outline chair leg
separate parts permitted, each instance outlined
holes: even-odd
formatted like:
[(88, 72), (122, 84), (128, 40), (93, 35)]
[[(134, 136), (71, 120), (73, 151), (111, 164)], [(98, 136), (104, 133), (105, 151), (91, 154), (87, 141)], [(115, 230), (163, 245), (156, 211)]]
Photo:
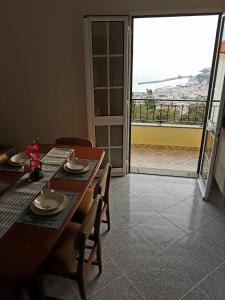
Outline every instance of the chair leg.
[(84, 280), (83, 276), (82, 275), (78, 277), (77, 280), (80, 294), (81, 300), (86, 300), (87, 298), (86, 299), (86, 294)]
[(109, 203), (107, 203), (106, 210), (106, 217), (108, 229), (109, 232), (111, 226), (109, 225), (111, 225), (110, 218)]
[(97, 248), (96, 252), (98, 265), (99, 269), (99, 276), (102, 272), (102, 265), (101, 250), (101, 246), (100, 237), (97, 237)]

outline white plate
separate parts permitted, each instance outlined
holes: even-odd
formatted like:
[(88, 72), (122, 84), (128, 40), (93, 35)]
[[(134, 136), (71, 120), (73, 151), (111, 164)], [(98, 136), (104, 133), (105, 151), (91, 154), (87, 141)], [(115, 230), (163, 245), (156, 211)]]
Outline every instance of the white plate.
[(11, 163), (15, 165), (20, 166), (23, 164), (21, 163), (28, 164), (29, 164), (29, 158), (27, 154), (23, 152), (19, 152), (21, 153), (18, 153), (14, 155), (10, 158), (10, 163)]
[(56, 209), (60, 206), (65, 202), (65, 199), (64, 194), (59, 193), (54, 191), (46, 191), (48, 192), (41, 193), (34, 201), (34, 206), (40, 210), (51, 210)]
[(84, 159), (80, 159), (74, 158), (76, 159), (71, 159), (65, 163), (64, 168), (65, 170), (75, 172), (77, 173), (78, 171), (79, 173), (82, 172), (87, 171), (89, 167), (89, 161)]
[(63, 194), (57, 193), (61, 195), (62, 195), (64, 200), (57, 208), (53, 209), (47, 209), (49, 210), (44, 209), (40, 209), (36, 206), (35, 201), (37, 198), (31, 203), (31, 210), (32, 210), (34, 214), (41, 215), (53, 215), (63, 210), (68, 204), (68, 198)]
[(88, 166), (88, 167), (83, 169), (83, 170), (78, 171), (69, 169), (67, 168), (66, 164), (63, 166), (65, 171), (69, 173), (75, 174), (79, 174), (84, 173), (90, 170), (90, 166)]

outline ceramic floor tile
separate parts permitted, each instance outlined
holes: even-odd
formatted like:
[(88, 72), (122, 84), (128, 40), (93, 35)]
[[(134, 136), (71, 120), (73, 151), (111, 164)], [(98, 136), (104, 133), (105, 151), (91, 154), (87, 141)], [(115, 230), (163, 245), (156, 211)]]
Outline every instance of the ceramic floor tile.
[(225, 287), (224, 283), (225, 273), (225, 264), (224, 264), (221, 266), (211, 274), (204, 280), (202, 281), (198, 287), (210, 298), (208, 299), (223, 300), (225, 299)]
[(214, 255), (213, 249), (207, 248), (193, 237), (186, 235), (188, 236), (182, 237), (175, 242), (169, 247), (164, 250), (161, 254), (163, 258), (176, 268), (178, 270), (189, 278), (193, 283), (197, 284), (201, 280), (209, 273), (211, 272), (223, 262), (222, 259)]
[(146, 240), (131, 228), (129, 227), (123, 227), (108, 233), (104, 239), (102, 244), (104, 249), (117, 266), (124, 272), (128, 272), (129, 270), (135, 266), (137, 266), (151, 257), (156, 254), (156, 250), (153, 245), (146, 244)]
[(183, 202), (181, 202), (169, 208), (162, 213), (166, 218), (175, 224), (180, 227), (188, 233), (192, 232), (194, 230), (200, 226), (210, 221), (210, 217), (198, 210), (194, 207), (192, 207)]
[(207, 300), (211, 299), (207, 297), (202, 291), (197, 288), (195, 288), (186, 295), (179, 300)]
[(183, 274), (176, 270), (174, 266), (165, 261), (162, 257), (153, 258), (145, 263), (141, 264), (136, 268), (135, 268), (127, 274), (128, 277), (138, 290), (143, 294), (146, 299), (153, 300), (177, 300), (194, 286)]
[(176, 170), (191, 171), (196, 171), (197, 167), (199, 152), (198, 148), (172, 146), (154, 145), (140, 145), (134, 144), (136, 145), (131, 145), (131, 167), (135, 167), (139, 168), (144, 167), (148, 169), (153, 168)]
[(191, 237), (197, 241), (200, 242), (213, 251), (214, 255), (215, 255), (224, 259), (225, 259), (225, 250), (224, 252), (225, 246), (225, 233), (224, 235), (225, 230), (225, 226), (216, 221), (212, 220), (203, 225), (191, 233)]
[[(102, 257), (102, 270), (103, 268), (102, 274), (99, 275), (97, 266), (91, 266), (90, 270), (87, 277), (86, 284), (86, 290), (87, 296), (91, 296), (94, 293), (103, 288), (111, 282), (120, 277), (121, 277), (122, 273), (119, 269), (113, 262), (107, 254), (103, 250)], [(76, 290), (77, 294), (79, 294), (79, 292), (78, 287), (76, 282), (71, 281), (75, 290)]]
[(124, 225), (133, 226), (141, 223), (152, 216), (156, 215), (157, 213), (156, 211), (152, 209), (148, 202), (139, 200), (141, 201), (126, 201), (124, 202), (120, 201), (117, 205), (113, 205), (111, 208), (111, 219), (113, 226), (116, 224), (116, 226), (120, 226)]
[(65, 279), (65, 278), (52, 275), (46, 275), (44, 276), (44, 280), (45, 292), (47, 296), (49, 296), (61, 299), (68, 300), (79, 300), (80, 298), (73, 287), (73, 283), (69, 279)]
[(166, 219), (162, 216), (161, 215), (157, 215), (147, 220), (142, 224), (139, 224), (139, 225), (135, 227), (135, 232), (136, 231), (146, 239), (146, 242), (154, 246), (157, 251), (162, 251), (166, 248), (165, 247), (172, 243), (177, 239), (185, 234), (185, 232)]
[(127, 279), (124, 275), (111, 283), (99, 291), (100, 292), (95, 293), (90, 297), (87, 299), (94, 300), (130, 300), (145, 299), (135, 288)]

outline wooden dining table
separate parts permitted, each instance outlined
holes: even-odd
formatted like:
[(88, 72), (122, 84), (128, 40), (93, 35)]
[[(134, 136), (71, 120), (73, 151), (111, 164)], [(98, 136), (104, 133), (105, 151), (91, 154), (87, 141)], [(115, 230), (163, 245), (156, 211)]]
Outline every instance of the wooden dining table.
[[(86, 181), (70, 179), (51, 179), (50, 184), (53, 189), (64, 191), (79, 192), (79, 195), (73, 205), (68, 212), (60, 228), (56, 229), (51, 229), (38, 226), (16, 223), (8, 230), (0, 240), (0, 299), (4, 299), (7, 290), (17, 282), (23, 280), (29, 280), (35, 277), (40, 271), (47, 257), (51, 251), (75, 212), (83, 196), (88, 188), (91, 184), (99, 169), (104, 156), (104, 150), (97, 148), (73, 146), (75, 147), (50, 144), (42, 144), (40, 147), (42, 153), (47, 153), (54, 147), (74, 149), (76, 157), (91, 160), (97, 160), (97, 163), (90, 174), (89, 178)], [(11, 171), (0, 171), (0, 180), (7, 181), (13, 183), (19, 180), (23, 175), (23, 173)]]

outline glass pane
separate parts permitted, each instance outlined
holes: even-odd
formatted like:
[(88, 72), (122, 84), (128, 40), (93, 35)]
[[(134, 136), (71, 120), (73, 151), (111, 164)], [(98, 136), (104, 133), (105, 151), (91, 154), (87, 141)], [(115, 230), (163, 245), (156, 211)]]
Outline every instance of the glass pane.
[(108, 126), (96, 126), (95, 130), (96, 140), (96, 146), (99, 147), (107, 147), (109, 145), (108, 138)]
[(114, 116), (117, 115), (123, 115), (123, 89), (111, 89), (110, 92), (110, 115)]
[(220, 104), (224, 82), (225, 70), (225, 62), (224, 58), (225, 54), (225, 24), (224, 22), (223, 29), (223, 33), (222, 38), (219, 49), (219, 54), (217, 71), (216, 76), (215, 86), (213, 92), (213, 97), (211, 110), (210, 115), (210, 119), (214, 125), (216, 125), (218, 117)]
[(210, 163), (212, 151), (214, 138), (213, 134), (211, 132), (207, 132), (206, 141), (205, 150), (203, 160), (202, 169), (201, 171), (203, 180), (206, 185), (208, 177)]
[(107, 54), (107, 23), (105, 22), (93, 22), (92, 25), (92, 46), (93, 54)]
[(104, 149), (105, 153), (105, 155), (101, 164), (100, 168), (104, 168), (106, 163), (109, 162), (109, 150), (108, 149)]
[(93, 58), (93, 71), (94, 87), (106, 87), (107, 85), (107, 59), (104, 57), (97, 57)]
[(121, 125), (111, 125), (110, 128), (110, 144), (112, 147), (115, 146), (122, 146), (123, 144), (123, 126)]
[(106, 89), (102, 89), (104, 90), (95, 90), (94, 93), (94, 102), (95, 112), (95, 116), (104, 116), (108, 115), (108, 102), (107, 98), (108, 98), (107, 94), (108, 94)]
[(111, 161), (112, 167), (117, 168), (122, 168), (123, 166), (123, 150), (122, 148), (120, 149), (111, 149)]
[(123, 58), (121, 57), (111, 57), (110, 60), (110, 86), (123, 86)]
[(124, 42), (124, 29), (123, 22), (119, 21), (117, 22), (109, 22), (109, 54), (123, 54)]

